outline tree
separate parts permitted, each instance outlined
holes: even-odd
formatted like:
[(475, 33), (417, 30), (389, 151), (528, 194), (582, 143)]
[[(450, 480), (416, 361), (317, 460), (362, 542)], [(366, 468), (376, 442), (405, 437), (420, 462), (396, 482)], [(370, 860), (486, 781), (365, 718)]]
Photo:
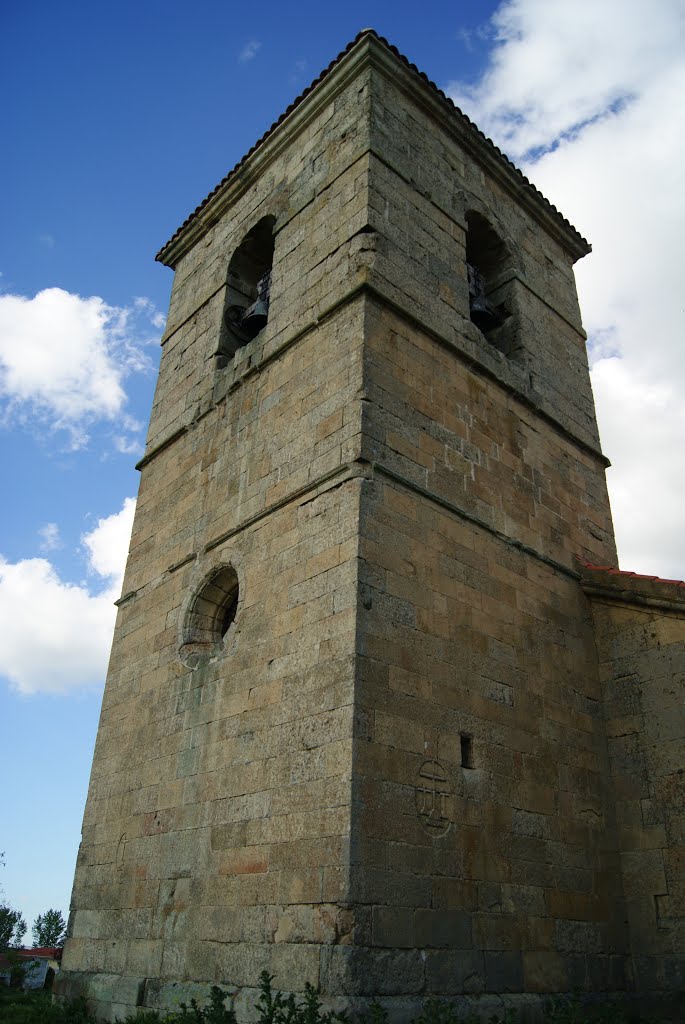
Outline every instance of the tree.
[[(20, 912), (12, 909), (4, 900), (0, 900), (0, 952), (4, 953), (13, 946), (20, 946), (27, 926)], [(0, 851), (0, 868), (5, 866), (5, 853)], [(0, 896), (4, 890), (0, 883)]]
[(66, 936), (66, 923), (60, 911), (53, 909), (49, 909), (43, 915), (39, 914), (34, 923), (32, 929), (34, 947), (57, 947), (62, 945)]
[[(27, 964), (20, 957), (16, 947), (20, 947), (26, 928), (26, 924), (20, 912), (12, 909), (4, 900), (0, 900), (0, 951), (10, 968), (10, 985), (15, 986), (21, 985), (26, 974)], [(0, 866), (5, 867), (4, 853), (0, 853)], [(3, 888), (0, 884), (0, 895)]]
[(20, 912), (13, 909), (4, 902), (0, 904), (0, 950), (4, 951), (14, 946), (20, 945), (27, 926)]

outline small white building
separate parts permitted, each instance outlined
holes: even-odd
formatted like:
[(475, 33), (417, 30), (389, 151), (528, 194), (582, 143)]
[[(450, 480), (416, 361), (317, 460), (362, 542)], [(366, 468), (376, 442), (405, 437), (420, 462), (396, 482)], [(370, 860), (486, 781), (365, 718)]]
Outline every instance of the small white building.
[[(32, 989), (51, 988), (55, 973), (59, 971), (62, 953), (61, 947), (38, 947), (33, 949), (21, 948), (16, 950), (20, 961), (24, 961), (26, 970), (22, 983), (23, 989)], [(7, 985), (11, 984), (12, 972), (14, 967), (6, 956), (0, 955), (0, 983)]]

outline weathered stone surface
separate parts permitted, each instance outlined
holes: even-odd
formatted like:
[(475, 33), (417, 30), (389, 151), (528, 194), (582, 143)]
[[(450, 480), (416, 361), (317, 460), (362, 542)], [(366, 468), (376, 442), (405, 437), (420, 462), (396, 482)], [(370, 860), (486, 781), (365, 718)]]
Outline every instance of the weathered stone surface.
[(592, 601), (601, 681), (604, 688), (611, 770), (615, 789), (622, 876), (631, 940), (633, 986), (640, 992), (681, 991), (685, 960), (685, 858), (683, 854), (685, 831), (685, 722), (683, 718), (683, 694), (685, 678), (685, 587), (662, 581), (598, 571), (584, 573), (584, 585)]
[[(461, 1013), (536, 1006), (556, 991), (674, 991), (681, 982), (685, 907), (682, 757), (685, 601), (672, 584), (621, 579), (578, 562), (614, 565), (616, 553), (571, 263), (587, 249), (576, 233), (405, 64), (368, 32), (162, 252), (175, 278), (89, 792), (60, 990), (85, 993), (109, 1020), (140, 1005), (164, 1007), (220, 984), (235, 991), (240, 1017), (247, 1017), (263, 969), (284, 989), (319, 986), (329, 1006), (360, 1008), (380, 996), (400, 1023), (428, 993), (451, 996)], [(268, 321), (256, 335), (235, 344), (235, 298), (264, 267), (261, 251), (235, 262), (256, 224), (273, 243)], [(471, 319), (467, 259), (478, 258), (477, 225), (487, 222), (500, 256), (490, 295), (508, 314), (493, 331)]]

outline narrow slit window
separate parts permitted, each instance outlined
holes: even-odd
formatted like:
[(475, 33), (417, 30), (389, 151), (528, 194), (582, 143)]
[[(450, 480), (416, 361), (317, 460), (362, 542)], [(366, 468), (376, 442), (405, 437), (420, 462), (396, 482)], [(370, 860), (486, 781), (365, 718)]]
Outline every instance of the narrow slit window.
[(471, 769), (474, 767), (473, 758), (473, 744), (472, 737), (463, 733), (460, 737), (461, 759), (461, 766), (464, 768)]

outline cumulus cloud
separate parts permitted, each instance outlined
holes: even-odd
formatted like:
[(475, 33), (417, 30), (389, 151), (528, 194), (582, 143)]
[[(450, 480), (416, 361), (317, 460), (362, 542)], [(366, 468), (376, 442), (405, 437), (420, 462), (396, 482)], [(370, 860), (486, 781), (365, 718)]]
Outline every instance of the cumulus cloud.
[(90, 568), (102, 577), (111, 579), (110, 589), (120, 591), (131, 532), (136, 503), (134, 498), (125, 498), (120, 512), (98, 520), (96, 527), (81, 538), (88, 555)]
[(261, 42), (257, 40), (253, 39), (245, 44), (238, 57), (240, 63), (246, 63), (254, 59), (261, 47)]
[(135, 499), (127, 498), (119, 512), (99, 520), (93, 530), (82, 537), (90, 574), (97, 579), (97, 585), (75, 584), (62, 580), (51, 563), (45, 558), (33, 558), (11, 563), (0, 556), (0, 620), (3, 624), (2, 641), (0, 645), (0, 672), (16, 690), (25, 695), (38, 693), (65, 694), (81, 689), (101, 685), (104, 680), (116, 613), (113, 601), (119, 596), (135, 507)]
[(680, 0), (657, 0), (647, 8), (640, 0), (577, 0), (572, 5), (560, 0), (509, 0), (498, 7), (489, 24), (493, 41), (490, 63), (480, 81), (473, 85), (455, 83), (450, 89), (454, 99), (475, 112), (480, 128), (492, 133), (518, 161), (578, 134), (585, 126), (618, 113), (622, 107), (649, 90), (666, 65), (681, 63), (684, 10)]
[(499, 7), (490, 24), (493, 42), (490, 63), (479, 82), (452, 84), (451, 97), (516, 161), (542, 191), (593, 242), (593, 253), (576, 266), (581, 306), (588, 335), (602, 446), (614, 464), (608, 475), (621, 565), (637, 571), (685, 578), (685, 542), (678, 521), (685, 498), (685, 479), (678, 471), (684, 422), (679, 395), (685, 375), (684, 312), (682, 299), (680, 241), (685, 231), (685, 201), (681, 181), (685, 142), (681, 110), (685, 86), (685, 9), (679, 0), (660, 0), (648, 6), (633, 0), (578, 0), (572, 6), (560, 0), (510, 0)]
[(89, 426), (97, 421), (121, 420), (127, 400), (123, 382), (129, 374), (145, 372), (152, 366), (145, 347), (150, 340), (150, 328), (159, 329), (159, 315), (149, 300), (136, 300), (131, 307), (113, 307), (97, 296), (85, 298), (57, 287), (40, 291), (34, 298), (12, 294), (0, 294), (0, 401), (3, 407), (2, 422), (7, 426), (29, 421), (52, 430), (67, 430), (72, 447), (79, 448), (87, 443)]

